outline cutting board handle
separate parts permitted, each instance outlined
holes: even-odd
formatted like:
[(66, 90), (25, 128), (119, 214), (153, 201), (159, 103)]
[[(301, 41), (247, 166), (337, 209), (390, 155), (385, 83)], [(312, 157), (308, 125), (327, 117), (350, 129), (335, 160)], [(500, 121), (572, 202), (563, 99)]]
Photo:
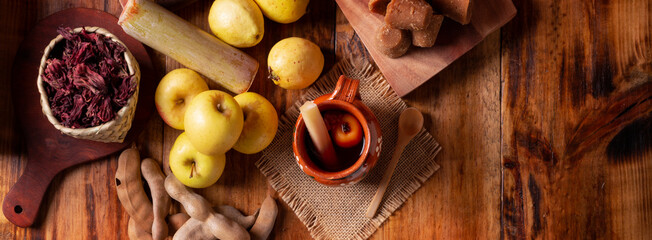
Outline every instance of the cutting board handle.
[[(4, 199), (2, 208), (5, 217), (11, 222), (17, 226), (25, 228), (31, 226), (34, 222), (37, 216), (40, 205), (46, 191), (52, 179), (59, 171), (59, 169), (53, 169), (51, 165), (35, 166), (28, 161), (25, 171), (15, 184), (12, 187)], [(43, 167), (49, 167), (47, 170)]]

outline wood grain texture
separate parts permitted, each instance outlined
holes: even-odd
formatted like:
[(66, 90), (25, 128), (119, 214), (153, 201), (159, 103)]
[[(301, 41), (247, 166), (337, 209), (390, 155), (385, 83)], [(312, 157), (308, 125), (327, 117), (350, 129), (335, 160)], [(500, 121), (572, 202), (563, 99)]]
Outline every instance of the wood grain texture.
[[(371, 239), (490, 239), (573, 238), (652, 239), (652, 173), (650, 94), (650, 75), (652, 71), (651, 4), (644, 0), (620, 1), (518, 1), (514, 2), (518, 11), (517, 17), (498, 33), (491, 34), (474, 48), (404, 99), (425, 113), (425, 126), (444, 148), (436, 159), (442, 167), (373, 235)], [(117, 166), (116, 155), (102, 160), (73, 167), (56, 176), (45, 198), (35, 226), (27, 229), (16, 227), (0, 214), (0, 239), (127, 239), (127, 216), (119, 203), (112, 180)], [(293, 24), (279, 24), (266, 20), (266, 35), (258, 46), (243, 50), (256, 58), (262, 65), (251, 90), (268, 98), (280, 113), (284, 112), (303, 92), (281, 90), (266, 79), (266, 56), (273, 44), (286, 37), (299, 36), (314, 40), (322, 49), (326, 58), (326, 70), (342, 58), (353, 56), (371, 59), (360, 39), (334, 1), (312, 1), (309, 6), (309, 14)], [(86, 7), (104, 10), (117, 17), (121, 9), (117, 0), (29, 0), (25, 1), (0, 1), (0, 85), (10, 86), (10, 71), (18, 45), (38, 20), (52, 13), (71, 7)], [(228, 152), (225, 173), (216, 186), (198, 192), (208, 197), (213, 204), (230, 204), (248, 214), (253, 213), (263, 201), (267, 187), (266, 180), (253, 164), (260, 156)], [(0, 196), (4, 196), (25, 168), (27, 148), (16, 128), (11, 90), (7, 87), (0, 87), (0, 123)], [(136, 142), (143, 156), (165, 161), (179, 131), (167, 126), (156, 116), (151, 118)], [(286, 205), (280, 201), (280, 213), (270, 239), (309, 239), (310, 235), (304, 226)], [(206, 19), (212, 0), (199, 0), (174, 13), (208, 31)], [(148, 49), (158, 78), (181, 65), (155, 51)], [(176, 203), (171, 212), (180, 211)]]
[[(490, 35), (477, 46), (441, 72), (431, 80), (404, 98), (408, 104), (421, 110), (425, 118), (424, 126), (443, 147), (437, 158), (441, 168), (381, 226), (371, 239), (499, 239), (500, 227), (500, 147), (499, 143), (500, 131), (500, 36), (498, 32)], [(337, 48), (338, 58), (351, 55), (373, 61), (342, 13), (338, 10), (337, 19)]]
[(417, 107), (426, 113), (426, 127), (443, 147), (437, 158), (441, 167), (405, 205), (406, 213), (401, 210), (396, 213), (397, 222), (391, 217), (389, 223), (395, 228), (390, 231), (396, 239), (402, 237), (396, 232), (408, 233), (412, 227), (408, 223), (421, 225), (420, 221), (428, 220), (431, 227), (427, 228), (423, 227), (417, 233), (410, 233), (412, 239), (422, 239), (432, 235), (436, 239), (499, 239), (500, 214), (498, 210), (500, 203), (500, 166), (496, 159), (500, 159), (500, 146), (498, 141), (500, 134), (500, 66), (497, 62), (500, 58), (500, 33), (495, 33), (490, 35), (477, 46), (441, 72), (428, 82), (405, 97), (408, 104)]
[(502, 170), (503, 174), (502, 237), (509, 239), (556, 239), (561, 237), (571, 239), (649, 239), (652, 225), (652, 199), (651, 176), (650, 113), (652, 109), (652, 44), (651, 40), (652, 4), (647, 1), (514, 1), (520, 14), (503, 29), (502, 40), (503, 53), (502, 60), (503, 89), (502, 94)]
[[(113, 178), (117, 165), (116, 156), (107, 159), (71, 168), (56, 177), (44, 200), (43, 209), (48, 209), (39, 214), (36, 225), (32, 228), (24, 229), (16, 227), (7, 221), (5, 217), (0, 218), (0, 239), (9, 238), (24, 238), (67, 239), (74, 236), (84, 239), (127, 239), (127, 225), (128, 217), (120, 205), (113, 186)], [(276, 23), (266, 20), (267, 30), (262, 42), (254, 48), (243, 49), (260, 62), (261, 66), (251, 90), (265, 96), (277, 107), (277, 111), (282, 112), (300, 96), (301, 91), (287, 91), (275, 86), (267, 77), (266, 64), (267, 54), (270, 48), (281, 39), (292, 36), (304, 37), (314, 42), (320, 46), (325, 56), (325, 69), (329, 69), (335, 62), (334, 48), (335, 22), (333, 18), (336, 7), (334, 2), (326, 1), (314, 1), (308, 6), (312, 14), (302, 17), (297, 23), (286, 25)], [(266, 196), (267, 184), (264, 177), (253, 164), (261, 156), (257, 155), (245, 155), (232, 151), (226, 154), (228, 159), (225, 173), (215, 186), (197, 191), (214, 204), (230, 204), (248, 214), (255, 212)], [(163, 123), (159, 117), (153, 117), (147, 125), (137, 142), (143, 156), (151, 156), (158, 160), (167, 159), (171, 147), (180, 131), (171, 128)], [(21, 18), (26, 16), (8, 14), (19, 9), (31, 14), (34, 20), (20, 20), (34, 22), (52, 13), (71, 7), (88, 7), (104, 10), (118, 17), (121, 10), (118, 1), (74, 1), (27, 2), (12, 9), (5, 8), (8, 13), (2, 15)], [(305, 227), (285, 204), (281, 203), (280, 212), (271, 238), (292, 239), (306, 239), (310, 236)], [(4, 152), (2, 164), (6, 164), (6, 170), (14, 169), (15, 174), (2, 174), (2, 196), (4, 196), (24, 166), (20, 139), (11, 140), (2, 140), (5, 145), (11, 144), (20, 145)], [(212, 1), (199, 1), (175, 12), (183, 18), (205, 30), (209, 30), (207, 18)], [(172, 70), (182, 66), (175, 61), (149, 49), (150, 55), (157, 71), (157, 79)], [(17, 31), (1, 35), (20, 38), (33, 26), (10, 26)], [(3, 66), (11, 66), (13, 58), (2, 62)], [(18, 136), (10, 126), (5, 133)], [(179, 205), (177, 204), (170, 212), (179, 212)], [(7, 99), (1, 103), (11, 105), (11, 100)], [(7, 20), (2, 19), (2, 23), (13, 24)], [(10, 52), (11, 47), (1, 49)], [(15, 45), (21, 42), (17, 38)], [(210, 88), (219, 88), (212, 84)], [(7, 96), (11, 96), (7, 88)], [(9, 81), (8, 77), (2, 80)]]
[(385, 23), (382, 15), (369, 13), (368, 0), (337, 0), (338, 5), (360, 37), (377, 65), (392, 87), (399, 96), (404, 96), (421, 85), (476, 45), (488, 35), (496, 30), (513, 18), (516, 12), (510, 0), (475, 1), (471, 23), (463, 26), (447, 18), (443, 23), (434, 46), (429, 48), (411, 47), (406, 54), (398, 58), (391, 58), (382, 53), (379, 49), (376, 37), (377, 30)]
[[(53, 177), (62, 170), (71, 166), (108, 156), (128, 146), (137, 137), (152, 114), (153, 98), (155, 86), (155, 80), (152, 76), (153, 68), (146, 51), (142, 44), (124, 33), (117, 24), (110, 24), (118, 20), (109, 14), (98, 10), (83, 8), (72, 8), (51, 15), (38, 23), (29, 33), (18, 49), (20, 55), (15, 58), (12, 74), (11, 86), (14, 106), (21, 110), (15, 113), (27, 150), (29, 160), (24, 172), (5, 197), (3, 201), (3, 214), (13, 223), (22, 227), (28, 227), (34, 222), (43, 196)], [(53, 128), (52, 124), (44, 117), (39, 100), (39, 93), (34, 91), (37, 85), (35, 81), (29, 81), (37, 76), (40, 60), (43, 54), (41, 49), (59, 34), (54, 29), (62, 25), (68, 26), (72, 28), (83, 26), (100, 26), (111, 32), (124, 43), (139, 62), (139, 68), (142, 75), (139, 86), (139, 100), (136, 107), (136, 111), (128, 134), (122, 143), (103, 143), (73, 138), (65, 135)]]

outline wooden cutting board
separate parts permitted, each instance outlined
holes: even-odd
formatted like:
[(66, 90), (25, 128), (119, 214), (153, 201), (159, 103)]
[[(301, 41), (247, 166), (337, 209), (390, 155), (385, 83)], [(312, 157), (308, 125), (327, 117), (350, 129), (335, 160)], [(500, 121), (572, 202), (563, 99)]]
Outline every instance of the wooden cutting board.
[(471, 23), (463, 26), (448, 18), (444, 20), (435, 44), (432, 48), (421, 48), (413, 47), (403, 56), (394, 60), (377, 51), (375, 39), (376, 31), (384, 22), (384, 16), (371, 13), (368, 9), (368, 0), (335, 0), (356, 32), (387, 80), (399, 96), (404, 96), (427, 81), (480, 42), (488, 35), (510, 21), (516, 15), (516, 10), (511, 0), (475, 0), (472, 12), (472, 18)]
[[(4, 198), (2, 207), (4, 215), (8, 220), (20, 227), (28, 227), (32, 225), (36, 217), (43, 197), (53, 177), (61, 171), (71, 166), (108, 156), (129, 146), (143, 128), (154, 108), (154, 94), (156, 83), (155, 75), (151, 61), (145, 49), (141, 43), (127, 35), (117, 23), (118, 19), (112, 15), (95, 9), (73, 8), (55, 13), (40, 21), (26, 36), (19, 48), (15, 59), (12, 71), (12, 97), (16, 121), (21, 129), (24, 142), (27, 149), (27, 165), (23, 173)], [(131, 129), (123, 143), (104, 143), (86, 140), (81, 140), (64, 135), (54, 128), (41, 111), (39, 100), (40, 96), (36, 85), (40, 61), (44, 49), (52, 39), (58, 35), (56, 31), (59, 26), (66, 26), (72, 28), (86, 26), (98, 26), (106, 29), (115, 35), (127, 46), (138, 62), (141, 72), (140, 90), (135, 116), (133, 120)]]

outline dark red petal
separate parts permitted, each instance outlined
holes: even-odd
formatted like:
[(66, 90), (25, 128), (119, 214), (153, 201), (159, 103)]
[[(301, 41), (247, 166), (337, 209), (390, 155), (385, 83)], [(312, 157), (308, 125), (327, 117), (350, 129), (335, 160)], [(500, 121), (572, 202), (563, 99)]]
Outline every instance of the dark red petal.
[(87, 88), (95, 94), (106, 94), (107, 90), (107, 87), (103, 77), (99, 74), (90, 69), (83, 63), (78, 65), (73, 68), (73, 84), (79, 88)]
[(53, 52), (47, 62), (46, 68), (42, 76), (53, 114), (64, 126), (76, 128), (84, 128), (99, 125), (115, 118), (116, 112), (125, 105), (130, 97), (134, 94), (136, 86), (133, 76), (129, 74), (124, 56), (125, 48), (103, 35), (82, 31), (74, 34), (70, 28), (59, 28), (58, 31), (65, 39), (63, 43), (56, 45), (65, 48), (59, 53)]

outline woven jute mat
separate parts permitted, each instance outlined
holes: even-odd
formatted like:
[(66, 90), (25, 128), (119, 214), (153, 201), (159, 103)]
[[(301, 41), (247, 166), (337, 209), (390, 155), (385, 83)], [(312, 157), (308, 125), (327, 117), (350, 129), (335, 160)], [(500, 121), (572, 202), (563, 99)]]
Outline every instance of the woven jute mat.
[[(380, 225), (440, 167), (434, 160), (441, 147), (424, 128), (407, 146), (399, 162), (377, 213), (373, 220), (364, 217), (367, 208), (373, 198), (383, 174), (387, 166), (397, 139), (399, 115), (407, 106), (395, 93), (374, 65), (363, 60), (350, 60), (346, 59), (336, 64), (331, 71), (321, 78), (291, 107), (280, 118), (278, 133), (271, 145), (264, 150), (261, 159), (255, 164), (267, 178), (272, 186), (306, 226), (314, 239), (366, 239), (374, 233)], [(328, 187), (318, 183), (301, 171), (295, 160), (292, 149), (292, 137), (295, 122), (300, 113), (299, 108), (304, 102), (333, 91), (337, 80), (341, 74), (360, 80), (360, 94), (363, 102), (374, 112), (380, 123), (383, 136), (383, 145), (380, 159), (367, 177), (358, 183), (342, 187)]]

